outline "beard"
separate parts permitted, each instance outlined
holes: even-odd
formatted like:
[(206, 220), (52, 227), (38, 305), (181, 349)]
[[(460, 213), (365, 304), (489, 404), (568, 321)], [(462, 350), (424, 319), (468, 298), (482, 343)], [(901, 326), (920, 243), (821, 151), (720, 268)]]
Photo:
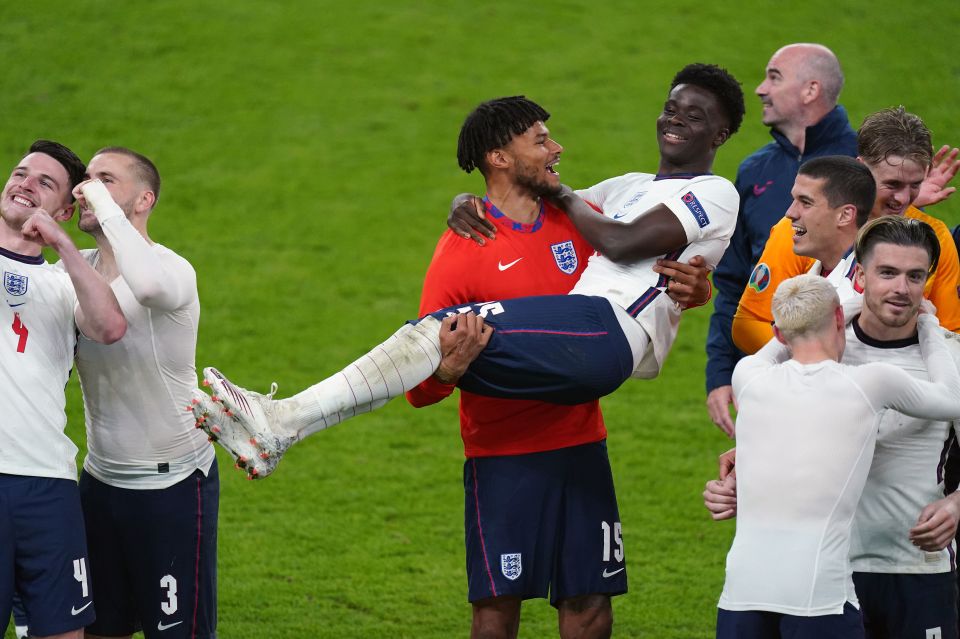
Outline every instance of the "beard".
[(560, 194), (562, 190), (562, 185), (558, 182), (555, 184), (547, 181), (539, 177), (539, 170), (533, 169), (528, 165), (518, 162), (515, 180), (516, 185), (526, 190), (537, 198), (549, 198)]

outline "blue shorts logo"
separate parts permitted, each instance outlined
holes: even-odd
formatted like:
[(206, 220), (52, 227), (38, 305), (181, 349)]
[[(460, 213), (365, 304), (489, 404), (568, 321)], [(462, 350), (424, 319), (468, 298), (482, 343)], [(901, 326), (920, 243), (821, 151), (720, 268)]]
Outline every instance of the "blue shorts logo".
[(706, 227), (710, 222), (710, 221), (702, 205), (692, 192), (688, 192), (681, 197), (681, 199), (697, 220), (697, 223), (700, 228)]
[(522, 574), (521, 553), (506, 553), (501, 555), (501, 569), (503, 576), (512, 581), (517, 579)]
[(769, 267), (764, 263), (759, 263), (752, 272), (748, 282), (748, 287), (759, 293), (764, 291), (769, 286), (771, 279), (771, 272)]
[(558, 268), (564, 273), (569, 275), (574, 273), (578, 266), (578, 258), (572, 240), (567, 241), (551, 245), (551, 249)]
[(12, 296), (21, 296), (26, 293), (28, 286), (28, 277), (20, 274), (8, 272), (4, 271), (4, 289)]

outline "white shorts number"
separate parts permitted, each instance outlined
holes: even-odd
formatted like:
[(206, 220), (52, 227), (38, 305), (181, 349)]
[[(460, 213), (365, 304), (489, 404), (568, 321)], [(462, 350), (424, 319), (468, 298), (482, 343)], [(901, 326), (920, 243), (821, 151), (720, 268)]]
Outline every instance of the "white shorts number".
[(85, 566), (85, 558), (81, 558), (73, 560), (74, 578), (81, 584), (82, 592), (82, 598), (88, 597), (88, 583)]
[(926, 629), (926, 639), (942, 639), (942, 632), (941, 627)]
[(160, 587), (166, 589), (167, 600), (161, 602), (161, 609), (164, 614), (171, 615), (175, 613), (178, 607), (177, 594), (177, 580), (171, 575), (166, 575), (160, 579)]
[(603, 554), (603, 561), (610, 561), (611, 557), (611, 547), (614, 546), (613, 551), (613, 558), (618, 563), (623, 561), (624, 553), (622, 538), (622, 530), (620, 522), (614, 522), (611, 536), (611, 527), (607, 522), (603, 521), (601, 525), (604, 537)]

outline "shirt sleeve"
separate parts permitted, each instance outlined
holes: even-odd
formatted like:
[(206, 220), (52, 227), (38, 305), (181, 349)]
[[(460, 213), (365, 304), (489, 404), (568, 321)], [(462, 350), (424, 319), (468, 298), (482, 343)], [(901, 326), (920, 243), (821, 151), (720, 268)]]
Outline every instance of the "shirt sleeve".
[(120, 273), (141, 305), (167, 312), (178, 309), (197, 297), (196, 274), (188, 262), (174, 253), (156, 250), (130, 222), (102, 184), (92, 184), (97, 189), (91, 193), (89, 186), (85, 191), (86, 196), (93, 205), (95, 213), (105, 236), (111, 245)]
[(580, 197), (589, 203), (597, 210), (601, 213), (608, 196), (619, 184), (623, 179), (628, 177), (633, 174), (625, 174), (627, 175), (610, 178), (588, 188), (575, 191)]
[(793, 230), (789, 219), (784, 218), (772, 228), (764, 249), (743, 290), (733, 319), (731, 332), (735, 345), (746, 353), (754, 352), (769, 340), (773, 335), (772, 325), (773, 319), (771, 308), (773, 295), (780, 283), (789, 278), (807, 272), (815, 261), (810, 258), (796, 255), (793, 250)]
[[(663, 198), (662, 203), (672, 210), (684, 228), (688, 242), (701, 241), (716, 238), (730, 239), (736, 226), (739, 196), (731, 183), (725, 179), (714, 176), (704, 178), (692, 180), (670, 196)], [(715, 268), (717, 264), (710, 264), (710, 269)]]
[(761, 348), (755, 354), (745, 357), (738, 362), (733, 372), (732, 381), (734, 396), (739, 398), (740, 394), (748, 382), (758, 375), (765, 373), (768, 369), (789, 359), (789, 349), (777, 339), (771, 339)]
[(915, 378), (899, 368), (888, 364), (876, 364), (882, 367), (883, 382), (877, 384), (880, 389), (876, 399), (885, 406), (918, 418), (946, 421), (960, 418), (960, 374), (946, 343), (943, 330), (935, 317), (923, 313), (918, 319), (920, 351), (929, 375), (930, 381)]
[[(420, 318), (435, 311), (469, 300), (469, 296), (459, 283), (468, 279), (461, 276), (462, 270), (469, 267), (472, 254), (470, 250), (461, 250), (453, 244), (466, 241), (447, 230), (440, 238), (424, 279), (419, 312)], [(452, 394), (456, 386), (452, 384), (444, 384), (432, 376), (406, 393), (406, 400), (413, 406), (419, 408), (439, 402)]]
[(934, 227), (940, 242), (941, 251), (936, 271), (927, 283), (925, 295), (937, 308), (937, 315), (943, 327), (953, 332), (960, 332), (960, 274), (960, 259), (951, 235), (945, 224), (941, 222)]

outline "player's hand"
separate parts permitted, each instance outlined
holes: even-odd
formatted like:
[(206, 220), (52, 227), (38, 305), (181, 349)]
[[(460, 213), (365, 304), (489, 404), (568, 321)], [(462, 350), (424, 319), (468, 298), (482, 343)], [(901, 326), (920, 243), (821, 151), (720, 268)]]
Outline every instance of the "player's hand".
[(960, 150), (944, 144), (934, 156), (932, 165), (920, 188), (918, 195), (912, 205), (920, 207), (936, 204), (948, 198), (956, 191), (955, 187), (946, 186), (954, 177), (960, 169)]
[(704, 503), (714, 520), (725, 520), (736, 516), (737, 509), (736, 488), (736, 479), (734, 475), (729, 475), (725, 480), (711, 480), (707, 482), (703, 493)]
[(697, 255), (692, 257), (688, 263), (659, 259), (653, 267), (654, 271), (667, 277), (667, 295), (683, 309), (701, 306), (709, 301), (712, 291), (708, 277), (709, 271), (706, 267), (704, 257)]
[(447, 221), (448, 227), (456, 234), (467, 239), (471, 239), (481, 246), (485, 244), (484, 236), (490, 239), (495, 239), (496, 227), (486, 217), (482, 199), (470, 194), (460, 194), (454, 198)]
[(47, 246), (59, 252), (59, 248), (66, 242), (71, 242), (68, 236), (58, 223), (44, 210), (39, 209), (27, 219), (22, 228), (22, 236), (28, 240)]
[(732, 391), (732, 386), (728, 385), (715, 388), (708, 395), (706, 403), (711, 420), (725, 433), (732, 439), (735, 435), (735, 427), (730, 410), (731, 405), (736, 410), (734, 397)]
[(733, 448), (721, 454), (718, 458), (718, 466), (719, 478), (721, 481), (731, 476), (735, 478), (736, 474), (735, 468), (736, 458), (736, 448)]
[(441, 322), (440, 335), (441, 361), (434, 375), (441, 382), (447, 384), (455, 384), (487, 345), (493, 333), (493, 327), (485, 324), (483, 318), (472, 312), (449, 316)]
[(939, 551), (946, 547), (955, 537), (960, 516), (960, 507), (955, 496), (951, 495), (927, 505), (922, 511), (915, 526), (909, 531), (909, 537), (912, 543), (922, 550), (929, 552)]
[(936, 308), (934, 304), (928, 298), (923, 298), (919, 306), (918, 311), (919, 315), (927, 314), (936, 317)]

